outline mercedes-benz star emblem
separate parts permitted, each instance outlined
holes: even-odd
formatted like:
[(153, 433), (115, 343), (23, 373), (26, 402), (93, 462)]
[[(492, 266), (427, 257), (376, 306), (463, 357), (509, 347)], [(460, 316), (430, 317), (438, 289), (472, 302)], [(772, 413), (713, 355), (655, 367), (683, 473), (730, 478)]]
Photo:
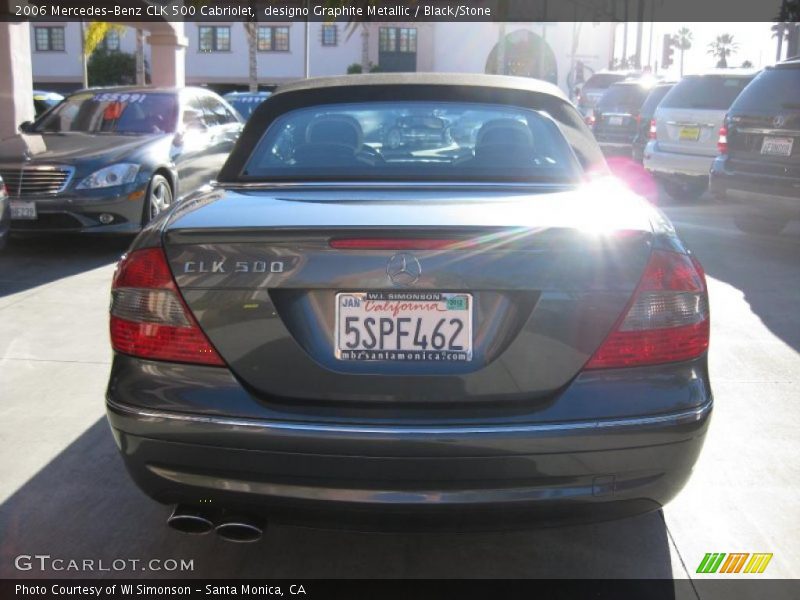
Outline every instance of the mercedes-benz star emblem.
[(400, 285), (404, 286), (411, 285), (417, 282), (421, 276), (422, 270), (419, 260), (411, 254), (405, 253), (399, 253), (392, 256), (388, 262), (386, 272), (390, 280), (396, 285)]
[(783, 115), (776, 115), (778, 116), (774, 117), (773, 122), (774, 127), (779, 128), (783, 127), (787, 118)]

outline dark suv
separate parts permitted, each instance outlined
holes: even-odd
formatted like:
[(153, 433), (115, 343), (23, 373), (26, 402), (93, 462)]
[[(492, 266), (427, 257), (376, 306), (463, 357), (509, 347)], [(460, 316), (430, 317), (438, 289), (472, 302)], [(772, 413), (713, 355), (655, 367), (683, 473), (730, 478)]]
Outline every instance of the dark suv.
[(747, 86), (730, 108), (720, 133), (718, 146), (720, 154), (713, 164), (710, 177), (711, 192), (719, 197), (744, 204), (750, 209), (737, 218), (737, 224), (742, 231), (758, 233), (780, 233), (788, 219), (800, 217), (800, 59), (792, 59), (767, 68)]
[(633, 141), (636, 135), (640, 121), (640, 110), (649, 93), (650, 85), (639, 81), (623, 81), (610, 86), (596, 104), (594, 111), (593, 133), (605, 154), (621, 154), (630, 155)]

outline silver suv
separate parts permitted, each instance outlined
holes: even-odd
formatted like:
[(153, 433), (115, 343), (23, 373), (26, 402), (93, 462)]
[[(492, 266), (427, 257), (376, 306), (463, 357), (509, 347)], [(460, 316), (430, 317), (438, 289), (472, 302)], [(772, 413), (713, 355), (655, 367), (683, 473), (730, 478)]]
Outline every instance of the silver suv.
[(735, 69), (722, 69), (703, 74), (686, 76), (670, 90), (658, 106), (650, 127), (650, 140), (644, 151), (644, 167), (661, 180), (666, 191), (672, 197), (688, 199), (698, 199), (707, 190), (710, 167), (717, 154), (718, 133), (728, 109), (739, 94), (758, 71)]

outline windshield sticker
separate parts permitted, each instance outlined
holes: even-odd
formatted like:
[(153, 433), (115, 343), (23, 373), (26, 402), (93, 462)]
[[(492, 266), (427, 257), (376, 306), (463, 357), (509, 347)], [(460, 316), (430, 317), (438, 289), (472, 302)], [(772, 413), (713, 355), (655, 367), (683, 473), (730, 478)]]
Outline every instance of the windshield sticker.
[(135, 103), (144, 101), (146, 95), (138, 93), (115, 93), (107, 92), (105, 93), (97, 94), (91, 99), (96, 102), (118, 102)]

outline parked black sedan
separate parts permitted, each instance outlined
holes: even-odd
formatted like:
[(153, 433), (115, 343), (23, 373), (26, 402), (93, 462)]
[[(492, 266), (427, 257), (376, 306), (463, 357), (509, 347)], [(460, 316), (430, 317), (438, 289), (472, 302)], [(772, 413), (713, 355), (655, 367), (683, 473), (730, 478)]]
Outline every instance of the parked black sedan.
[[(114, 356), (107, 394), (108, 415), (116, 441), (133, 480), (157, 501), (177, 505), (169, 524), (184, 532), (217, 534), (238, 541), (258, 539), (266, 519), (386, 528), (425, 527), (519, 527), (533, 519), (600, 519), (660, 509), (683, 487), (702, 445), (713, 405), (707, 366), (709, 316), (704, 271), (659, 211), (609, 177), (603, 156), (577, 110), (557, 87), (534, 79), (484, 75), (360, 74), (287, 84), (256, 110), (213, 188), (160, 216), (139, 235), (119, 265), (113, 281), (110, 326)], [(444, 147), (397, 152), (365, 139), (364, 130), (399, 113), (479, 121), (478, 133)]]
[(0, 141), (0, 173), (6, 184), (10, 198), (12, 231), (62, 231), (94, 233), (133, 233), (174, 202), (208, 183), (215, 177), (238, 137), (242, 125), (238, 114), (216, 94), (200, 89), (115, 88), (79, 91), (34, 122), (21, 124), (19, 135)]
[(794, 59), (766, 68), (742, 91), (728, 111), (724, 124), (719, 133), (718, 149), (720, 153), (712, 165), (710, 177), (710, 191), (717, 197), (745, 205), (745, 212), (737, 217), (736, 224), (743, 231), (755, 233), (779, 233), (790, 219), (800, 218), (800, 59)]

